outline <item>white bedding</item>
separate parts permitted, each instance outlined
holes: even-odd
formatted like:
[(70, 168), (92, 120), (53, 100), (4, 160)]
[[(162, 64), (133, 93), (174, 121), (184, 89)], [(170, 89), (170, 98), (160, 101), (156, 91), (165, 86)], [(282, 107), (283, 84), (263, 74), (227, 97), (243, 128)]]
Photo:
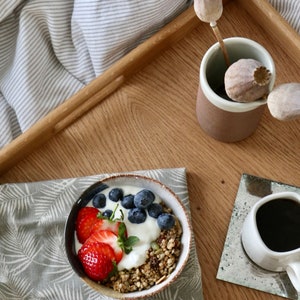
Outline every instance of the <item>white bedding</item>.
[[(154, 33), (191, 5), (192, 0), (149, 0), (145, 1), (131, 0), (39, 0), (5, 0), (0, 2), (0, 148), (29, 128), (37, 121), (95, 78), (113, 63)], [(300, 0), (269, 0), (299, 33), (300, 31)]]

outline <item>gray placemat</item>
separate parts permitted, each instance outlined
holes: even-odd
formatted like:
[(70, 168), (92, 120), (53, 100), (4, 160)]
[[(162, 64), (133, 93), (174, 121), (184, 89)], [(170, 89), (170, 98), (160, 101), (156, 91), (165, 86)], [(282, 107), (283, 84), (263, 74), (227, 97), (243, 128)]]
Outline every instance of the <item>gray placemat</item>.
[(243, 174), (241, 178), (231, 218), (218, 271), (217, 276), (218, 279), (255, 289), (287, 298), (296, 300), (300, 300), (300, 295), (298, 296), (287, 275), (286, 272), (270, 272), (261, 268), (252, 262), (247, 256), (243, 250), (240, 235), (244, 221), (251, 208), (260, 198), (272, 193), (287, 191), (291, 191), (300, 193), (300, 188), (286, 184), (246, 174)]
[[(30, 299), (28, 300), (52, 299), (75, 300), (80, 299), (97, 300), (108, 299), (86, 285), (74, 272), (69, 264), (64, 247), (64, 228), (68, 214), (74, 202), (87, 187), (104, 177), (116, 174), (102, 174), (93, 176), (28, 183), (6, 184), (0, 185), (0, 300)], [(158, 295), (148, 299), (156, 300), (182, 299), (197, 300), (203, 300), (201, 276), (201, 271), (197, 257), (195, 245), (193, 237), (191, 251), (189, 260), (180, 277), (168, 288)], [(184, 168), (149, 170), (133, 172), (157, 179), (173, 190), (179, 197), (189, 211), (189, 202), (186, 178), (186, 173)]]

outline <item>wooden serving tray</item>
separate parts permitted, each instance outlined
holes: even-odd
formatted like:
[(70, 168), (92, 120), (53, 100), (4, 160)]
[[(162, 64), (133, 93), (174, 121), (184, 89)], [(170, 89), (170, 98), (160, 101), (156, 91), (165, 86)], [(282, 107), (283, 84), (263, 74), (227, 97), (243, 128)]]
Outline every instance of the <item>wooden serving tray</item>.
[[(9, 144), (0, 150), (0, 175), (8, 170), (52, 137), (71, 124), (112, 93), (116, 91), (126, 81), (157, 57), (161, 52), (180, 40), (200, 24), (199, 20), (195, 14), (192, 6), (156, 34), (140, 45), (109, 68), (109, 69), (54, 110)], [(242, 9), (246, 10), (253, 19), (274, 41), (280, 45), (289, 45), (286, 49), (286, 54), (294, 61), (299, 62), (300, 52), (300, 37), (269, 3), (265, 0), (232, 0), (230, 1), (224, 1), (224, 5), (230, 2), (236, 2)], [(237, 19), (238, 15), (232, 15), (232, 20)]]

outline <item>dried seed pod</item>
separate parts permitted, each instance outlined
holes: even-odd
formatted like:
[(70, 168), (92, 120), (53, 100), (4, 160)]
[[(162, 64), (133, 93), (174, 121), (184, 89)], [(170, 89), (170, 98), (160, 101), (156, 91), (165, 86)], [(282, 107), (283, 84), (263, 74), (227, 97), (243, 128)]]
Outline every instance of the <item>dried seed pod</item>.
[(223, 11), (223, 7), (222, 0), (194, 0), (194, 9), (196, 14), (201, 21), (209, 23), (217, 21), (221, 16)]
[(267, 96), (269, 92), (269, 83), (271, 79), (271, 74), (269, 70), (265, 67), (258, 61), (253, 59), (240, 59), (232, 64), (226, 71), (224, 79), (225, 89), (228, 96), (231, 99), (238, 102), (251, 102), (263, 98)]
[(278, 86), (272, 90), (267, 99), (267, 104), (270, 112), (272, 116), (279, 120), (285, 121), (300, 118), (300, 83), (286, 83)]

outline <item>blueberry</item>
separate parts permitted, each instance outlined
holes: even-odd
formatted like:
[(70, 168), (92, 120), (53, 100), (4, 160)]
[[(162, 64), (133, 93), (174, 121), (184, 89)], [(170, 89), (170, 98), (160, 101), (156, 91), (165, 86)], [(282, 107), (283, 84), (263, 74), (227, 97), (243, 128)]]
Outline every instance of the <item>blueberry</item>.
[(159, 215), (157, 219), (157, 223), (161, 230), (167, 230), (173, 227), (175, 223), (175, 219), (174, 219), (173, 215), (172, 215), (168, 213), (163, 213)]
[(101, 183), (96, 183), (91, 186), (81, 195), (81, 199), (82, 203), (84, 206), (97, 194), (108, 188), (108, 185), (104, 184), (100, 182)]
[(144, 209), (148, 207), (154, 200), (155, 199), (155, 195), (149, 190), (144, 189), (144, 190), (139, 191), (134, 197), (134, 203), (137, 208), (141, 208)]
[(93, 206), (97, 208), (104, 208), (106, 205), (106, 197), (103, 193), (99, 193), (95, 195), (92, 200)]
[(102, 216), (109, 219), (113, 213), (113, 211), (109, 209), (105, 210), (102, 214)]
[(148, 213), (151, 217), (156, 218), (163, 212), (163, 210), (162, 206), (158, 203), (153, 203), (149, 205), (147, 209), (148, 211)]
[(121, 199), (121, 204), (124, 208), (129, 209), (133, 208), (135, 207), (134, 202), (134, 196), (131, 194), (124, 196), (122, 200)]
[(147, 215), (145, 210), (140, 208), (133, 208), (129, 210), (128, 215), (128, 220), (132, 223), (138, 224), (143, 223), (146, 219)]
[(117, 202), (123, 198), (123, 190), (120, 188), (113, 188), (109, 193), (109, 199), (115, 202)]

